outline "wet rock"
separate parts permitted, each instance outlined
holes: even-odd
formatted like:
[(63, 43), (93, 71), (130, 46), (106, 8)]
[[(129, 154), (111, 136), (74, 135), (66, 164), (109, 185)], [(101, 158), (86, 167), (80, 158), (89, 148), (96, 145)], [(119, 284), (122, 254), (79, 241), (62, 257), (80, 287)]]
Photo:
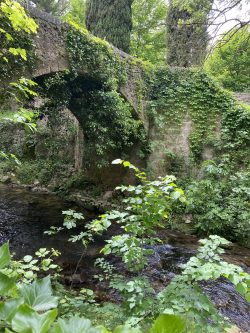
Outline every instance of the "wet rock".
[(1, 182), (4, 184), (9, 184), (13, 181), (12, 180), (10, 176), (4, 176), (1, 178)]
[(107, 201), (113, 197), (113, 191), (109, 191), (105, 192), (103, 196), (103, 200), (106, 200)]
[(49, 191), (46, 187), (42, 187), (36, 186), (35, 187), (31, 187), (31, 192), (44, 193), (49, 193)]

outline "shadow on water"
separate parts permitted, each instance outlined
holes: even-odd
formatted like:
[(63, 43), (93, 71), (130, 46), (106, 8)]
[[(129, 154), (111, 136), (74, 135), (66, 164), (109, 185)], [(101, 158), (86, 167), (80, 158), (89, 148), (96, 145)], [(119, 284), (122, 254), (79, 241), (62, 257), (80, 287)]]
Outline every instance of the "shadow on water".
[[(81, 227), (90, 219), (96, 217), (95, 213), (80, 209), (71, 202), (66, 202), (54, 195), (37, 193), (21, 188), (14, 188), (4, 185), (0, 185), (0, 243), (2, 244), (9, 240), (11, 248), (19, 258), (27, 254), (32, 254), (41, 247), (54, 248), (58, 249), (62, 254), (60, 259), (60, 263), (64, 269), (64, 274), (68, 276), (74, 272), (77, 263), (82, 253), (82, 245), (75, 243), (69, 243), (68, 238), (71, 233), (61, 233), (53, 237), (44, 235), (43, 232), (53, 225), (58, 226), (62, 224), (63, 220), (61, 212), (66, 209), (75, 209), (82, 212), (87, 218)], [(187, 236), (181, 233), (177, 233), (170, 231), (161, 231), (161, 237), (167, 245), (154, 246), (155, 253), (151, 256), (146, 272), (150, 277), (153, 284), (156, 290), (160, 290), (167, 285), (174, 275), (181, 272), (180, 265), (188, 261), (191, 256), (194, 255), (197, 247), (197, 238), (194, 236)], [(202, 287), (216, 305), (222, 314), (229, 318), (231, 322), (235, 324), (245, 332), (249, 332), (250, 322), (250, 305), (236, 292), (231, 284), (223, 279), (218, 279), (220, 280), (203, 283)], [(99, 250), (103, 243), (103, 239), (99, 239), (95, 244), (91, 245), (82, 260), (76, 279), (76, 284), (86, 286), (95, 286), (95, 282), (91, 277), (95, 269), (93, 265), (94, 260), (99, 256)], [(225, 257), (228, 261), (241, 266), (250, 273), (250, 251), (236, 245), (231, 250), (227, 251)]]

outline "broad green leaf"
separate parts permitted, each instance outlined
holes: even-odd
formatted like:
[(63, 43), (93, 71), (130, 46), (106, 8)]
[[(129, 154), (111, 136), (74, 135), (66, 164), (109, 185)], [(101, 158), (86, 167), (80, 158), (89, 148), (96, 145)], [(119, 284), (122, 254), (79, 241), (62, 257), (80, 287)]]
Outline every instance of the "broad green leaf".
[(26, 304), (27, 304), (35, 310), (38, 311), (46, 311), (50, 309), (58, 307), (57, 306), (57, 298), (53, 296), (52, 295), (52, 290), (51, 286), (50, 277), (43, 278), (45, 279), (35, 281), (30, 285), (24, 285), (20, 288), (20, 292), (23, 297)]
[(52, 333), (68, 333), (72, 332), (77, 333), (109, 333), (105, 328), (99, 327), (93, 327), (91, 321), (87, 319), (77, 317), (73, 317), (68, 320), (60, 319), (59, 319), (52, 331)]
[(181, 318), (177, 316), (173, 315), (163, 314), (156, 319), (153, 326), (150, 331), (150, 333), (183, 333), (185, 329), (185, 321)]
[(13, 319), (12, 320), (12, 327), (15, 332), (20, 333), (47, 333), (55, 320), (57, 315), (57, 309), (52, 310), (44, 313), (43, 314), (39, 314), (28, 306), (28, 305), (25, 304), (20, 306)]
[(245, 295), (247, 293), (248, 287), (247, 289), (247, 284), (245, 283), (238, 283), (236, 287), (236, 289), (241, 295)]
[(6, 275), (2, 273), (0, 273), (0, 296), (7, 294), (14, 286), (14, 280), (10, 278)]
[(0, 303), (0, 321), (10, 321), (14, 316), (19, 306), (23, 303), (23, 299), (11, 299)]
[(0, 269), (4, 268), (7, 264), (8, 265), (11, 259), (10, 253), (9, 250), (9, 245), (10, 244), (7, 243), (3, 244), (0, 248)]

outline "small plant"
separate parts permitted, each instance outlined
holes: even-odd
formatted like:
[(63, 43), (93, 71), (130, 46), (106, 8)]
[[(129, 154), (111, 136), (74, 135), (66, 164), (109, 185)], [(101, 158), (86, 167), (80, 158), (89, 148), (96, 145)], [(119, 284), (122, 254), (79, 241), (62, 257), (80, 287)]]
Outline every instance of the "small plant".
[(203, 292), (199, 284), (202, 281), (215, 280), (221, 277), (227, 278), (235, 285), (236, 289), (250, 301), (250, 276), (246, 273), (240, 267), (221, 260), (220, 255), (225, 252), (220, 246), (228, 246), (230, 242), (218, 236), (210, 236), (209, 239), (204, 239), (199, 241), (201, 245), (196, 256), (191, 258), (188, 263), (182, 266), (183, 270), (182, 274), (174, 278), (171, 282), (158, 296), (160, 303), (160, 311), (163, 313), (174, 314), (184, 316), (187, 320), (187, 329), (193, 332), (219, 333), (224, 332), (227, 327), (230, 327), (229, 323), (221, 316), (209, 298)]
[(141, 171), (129, 162), (118, 159), (112, 162), (115, 164), (120, 164), (134, 171), (136, 176), (139, 180), (140, 184), (136, 186), (120, 186), (115, 189), (127, 193), (128, 197), (122, 200), (125, 205), (125, 211), (111, 211), (106, 214), (101, 215), (99, 219), (93, 221), (86, 226), (87, 232), (82, 234), (82, 238), (85, 243), (88, 243), (88, 239), (92, 239), (90, 235), (96, 233), (101, 233), (108, 229), (113, 222), (117, 223), (124, 232), (122, 234), (114, 236), (105, 242), (107, 243), (101, 251), (104, 255), (114, 254), (121, 257), (122, 261), (126, 264), (127, 268), (135, 272), (143, 269), (147, 262), (147, 256), (153, 252), (145, 246), (150, 245), (160, 241), (156, 236), (155, 228), (158, 227), (162, 228), (167, 224), (168, 218), (173, 206), (178, 202), (183, 203), (186, 201), (183, 190), (177, 187), (175, 183), (175, 177), (172, 176), (160, 177), (155, 181), (148, 180), (145, 173)]
[[(53, 295), (49, 276), (39, 281), (35, 279), (32, 283), (25, 284), (21, 283), (17, 285), (14, 277), (10, 277), (3, 273), (0, 273), (0, 292), (1, 296), (0, 307), (0, 326), (5, 332), (22, 333), (28, 332), (33, 333), (60, 333), (64, 332), (85, 333), (112, 333), (102, 326), (94, 327), (90, 320), (73, 315), (68, 319), (62, 318), (58, 318), (58, 298)], [(160, 329), (162, 333), (183, 333), (184, 325), (184, 321), (180, 318), (170, 315), (165, 315), (157, 319), (150, 332), (155, 333)], [(0, 249), (0, 269), (3, 270), (9, 265), (11, 265), (11, 256), (9, 250), (8, 244), (4, 244)], [(135, 333), (141, 333), (139, 329), (134, 329), (128, 326), (119, 326), (112, 332), (117, 333), (121, 332)], [(81, 293), (84, 295), (87, 294), (92, 297), (89, 290), (85, 290)], [(43, 258), (46, 251), (40, 251)]]
[(37, 278), (39, 273), (47, 274), (48, 272), (53, 273), (54, 280), (58, 275), (60, 271), (60, 267), (54, 263), (54, 258), (58, 257), (61, 254), (55, 249), (48, 250), (45, 248), (40, 248), (35, 254), (35, 256), (27, 255), (20, 260), (19, 261), (11, 260), (9, 265), (3, 269), (0, 270), (2, 273), (7, 275), (12, 278), (13, 278), (20, 283), (29, 283), (33, 281)]
[(249, 244), (250, 226), (249, 222), (250, 218), (250, 208), (249, 204), (250, 194), (250, 174), (249, 170), (241, 171), (236, 173), (232, 171), (228, 160), (225, 163), (217, 164), (213, 161), (206, 161), (203, 166), (203, 178), (192, 182), (187, 188), (186, 193), (188, 199), (187, 212), (192, 214), (195, 223), (194, 227), (198, 234), (202, 235), (217, 234), (233, 241), (239, 241), (247, 245)]
[(77, 222), (84, 220), (84, 217), (82, 213), (79, 213), (73, 210), (67, 210), (69, 211), (64, 211), (61, 213), (65, 216), (64, 217), (63, 227), (59, 227), (51, 226), (49, 230), (45, 231), (44, 233), (48, 235), (52, 235), (56, 234), (61, 231), (65, 229), (67, 229), (69, 230), (76, 227), (77, 226)]

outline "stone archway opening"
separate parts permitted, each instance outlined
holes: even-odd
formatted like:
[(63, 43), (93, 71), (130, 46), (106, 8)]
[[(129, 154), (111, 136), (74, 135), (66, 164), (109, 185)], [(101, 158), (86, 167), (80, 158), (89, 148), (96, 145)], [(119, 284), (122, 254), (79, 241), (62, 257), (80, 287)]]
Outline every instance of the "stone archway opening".
[[(88, 175), (88, 177), (98, 183), (119, 184), (126, 174), (125, 170), (120, 170), (116, 167), (115, 173), (110, 170), (110, 162), (114, 159), (129, 155), (136, 156), (137, 144), (133, 146), (132, 141), (137, 133), (129, 133), (122, 122), (126, 123), (126, 121), (135, 123), (139, 131), (143, 131), (143, 126), (139, 125), (139, 120), (132, 107), (120, 93), (107, 87), (101, 80), (87, 74), (74, 76), (65, 72), (59, 72), (39, 76), (33, 79), (38, 83), (41, 96), (35, 106), (37, 106), (40, 114), (39, 127), (43, 129), (40, 131), (49, 135), (48, 141), (45, 135), (38, 134), (39, 137), (36, 148), (36, 155), (46, 158), (53, 158), (53, 153), (57, 159), (66, 159), (67, 163), (71, 164), (72, 172), (78, 172), (84, 170)], [(119, 136), (128, 135), (123, 140), (128, 140), (131, 134), (131, 141), (124, 150), (120, 149), (122, 145), (119, 141)], [(54, 147), (46, 147), (46, 141), (54, 142)]]

